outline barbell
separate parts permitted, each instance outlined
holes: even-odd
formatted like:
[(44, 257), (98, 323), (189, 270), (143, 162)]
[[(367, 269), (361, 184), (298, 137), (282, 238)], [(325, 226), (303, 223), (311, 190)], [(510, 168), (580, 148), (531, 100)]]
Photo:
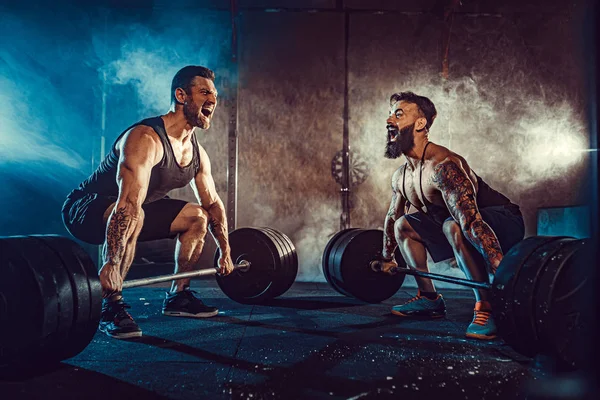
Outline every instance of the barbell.
[[(102, 291), (96, 266), (88, 254), (74, 241), (64, 237), (52, 235), (34, 235), (28, 236), (0, 237), (0, 328), (0, 372), (17, 368), (28, 368), (37, 364), (53, 363), (78, 355), (91, 341), (99, 325), (102, 300)], [(184, 278), (190, 278), (216, 274), (217, 283), (225, 294), (235, 301), (246, 304), (257, 304), (281, 295), (289, 289), (295, 280), (298, 268), (298, 260), (295, 247), (285, 234), (269, 228), (240, 228), (229, 233), (231, 253), (235, 268), (228, 276), (217, 275), (219, 251), (214, 255), (214, 268), (168, 275), (125, 281), (124, 289)]]
[(491, 290), (492, 307), (499, 334), (506, 343), (522, 354), (530, 357), (540, 354), (547, 354), (555, 358), (562, 367), (579, 368), (583, 366), (592, 325), (592, 308), (587, 303), (593, 294), (589, 274), (586, 270), (592, 249), (590, 240), (567, 237), (532, 236), (518, 243), (505, 255), (491, 283), (420, 271), (407, 267), (399, 251), (394, 252), (399, 267), (394, 275), (384, 274), (378, 270), (377, 261), (381, 255), (383, 232), (379, 230), (348, 229), (339, 232), (331, 238), (324, 251), (322, 261), (323, 272), (330, 285), (341, 294), (372, 303), (384, 301), (395, 294), (403, 284), (406, 275), (410, 275), (452, 283), (476, 289)]

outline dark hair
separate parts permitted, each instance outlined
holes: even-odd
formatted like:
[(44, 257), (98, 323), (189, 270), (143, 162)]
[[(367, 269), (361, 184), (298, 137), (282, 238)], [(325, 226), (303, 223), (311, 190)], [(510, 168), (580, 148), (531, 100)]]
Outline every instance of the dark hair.
[(213, 71), (205, 67), (201, 66), (195, 66), (192, 65), (181, 68), (175, 75), (172, 81), (171, 90), (171, 103), (174, 104), (178, 102), (175, 96), (175, 90), (178, 88), (183, 88), (188, 94), (191, 87), (193, 79), (198, 76), (208, 79), (214, 82), (215, 78), (215, 75)]
[(409, 91), (407, 92), (401, 92), (393, 94), (390, 98), (390, 105), (400, 101), (404, 101), (418, 105), (419, 110), (427, 120), (426, 127), (428, 131), (437, 115), (437, 111), (433, 103), (429, 98), (422, 96), (417, 95), (414, 93)]

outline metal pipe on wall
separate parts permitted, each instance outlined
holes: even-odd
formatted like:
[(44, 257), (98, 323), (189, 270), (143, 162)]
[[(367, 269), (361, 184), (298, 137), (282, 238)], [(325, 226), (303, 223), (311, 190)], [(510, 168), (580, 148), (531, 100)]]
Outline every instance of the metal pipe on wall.
[(343, 129), (342, 165), (342, 185), (341, 192), (342, 212), (340, 220), (340, 230), (348, 229), (351, 227), (350, 216), (350, 171), (349, 148), (349, 100), (348, 95), (349, 84), (348, 80), (349, 76), (348, 59), (349, 37), (349, 32), (350, 14), (344, 11), (345, 22), (344, 23), (344, 75), (345, 79), (344, 92)]
[[(106, 126), (107, 104), (107, 76), (106, 69), (103, 69), (102, 74), (101, 99), (100, 132), (100, 136), (99, 140), (100, 142), (99, 157), (97, 161), (93, 158), (95, 154), (92, 154), (92, 174), (104, 158), (106, 153)], [(109, 10), (103, 8), (102, 13), (104, 18), (103, 31), (103, 47), (102, 49), (104, 62), (107, 58), (107, 44), (108, 16)], [(99, 269), (103, 264), (103, 246), (101, 245), (97, 247), (97, 265)], [(94, 147), (94, 153), (95, 151), (95, 145)]]
[(228, 159), (227, 182), (227, 216), (228, 228), (230, 231), (235, 229), (237, 224), (237, 217), (236, 212), (237, 208), (238, 154), (238, 138), (237, 134), (238, 116), (239, 67), (238, 58), (238, 37), (237, 33), (239, 16), (237, 0), (231, 0), (231, 24), (232, 28), (231, 53), (232, 68), (234, 69), (233, 78), (230, 82), (229, 95), (229, 108), (230, 112), (229, 116), (228, 143)]

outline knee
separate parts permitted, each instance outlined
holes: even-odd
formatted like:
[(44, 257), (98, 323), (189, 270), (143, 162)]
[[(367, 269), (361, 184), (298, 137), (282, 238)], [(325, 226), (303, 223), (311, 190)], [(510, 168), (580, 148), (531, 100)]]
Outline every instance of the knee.
[(462, 230), (460, 226), (457, 222), (453, 220), (445, 221), (442, 228), (445, 236), (451, 245), (456, 248), (461, 246), (464, 242), (464, 236)]
[(415, 239), (416, 233), (410, 224), (405, 216), (403, 216), (395, 222), (394, 227), (395, 235), (398, 242), (409, 239)]
[(201, 233), (206, 233), (208, 226), (209, 216), (207, 211), (203, 207), (196, 205), (192, 205), (186, 213), (186, 217), (188, 224), (188, 230), (193, 230), (198, 231)]

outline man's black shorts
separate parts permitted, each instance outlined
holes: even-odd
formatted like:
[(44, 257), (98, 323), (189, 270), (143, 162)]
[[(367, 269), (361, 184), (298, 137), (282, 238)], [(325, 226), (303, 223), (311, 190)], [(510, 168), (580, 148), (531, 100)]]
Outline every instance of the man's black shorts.
[[(67, 198), (62, 209), (62, 217), (66, 228), (75, 238), (91, 244), (101, 244), (105, 241), (106, 229), (106, 224), (103, 220), (103, 215), (110, 205), (116, 202), (117, 198), (112, 196), (106, 196), (74, 190)], [(177, 235), (170, 234), (170, 226), (179, 213), (187, 203), (186, 201), (166, 197), (156, 201), (142, 205), (145, 214), (143, 226), (137, 241), (147, 241), (168, 238), (173, 238)]]
[[(521, 213), (509, 207), (501, 206), (484, 207), (479, 210), (483, 219), (492, 229), (496, 235), (499, 241), (504, 254), (524, 238), (524, 223)], [(453, 251), (442, 229), (442, 225), (436, 222), (429, 216), (419, 211), (405, 216), (410, 225), (419, 235), (423, 240), (428, 251), (434, 262), (437, 262), (454, 257)], [(452, 220), (452, 216), (445, 220)], [(472, 249), (479, 254), (474, 248)], [(469, 242), (467, 246), (471, 246)]]

